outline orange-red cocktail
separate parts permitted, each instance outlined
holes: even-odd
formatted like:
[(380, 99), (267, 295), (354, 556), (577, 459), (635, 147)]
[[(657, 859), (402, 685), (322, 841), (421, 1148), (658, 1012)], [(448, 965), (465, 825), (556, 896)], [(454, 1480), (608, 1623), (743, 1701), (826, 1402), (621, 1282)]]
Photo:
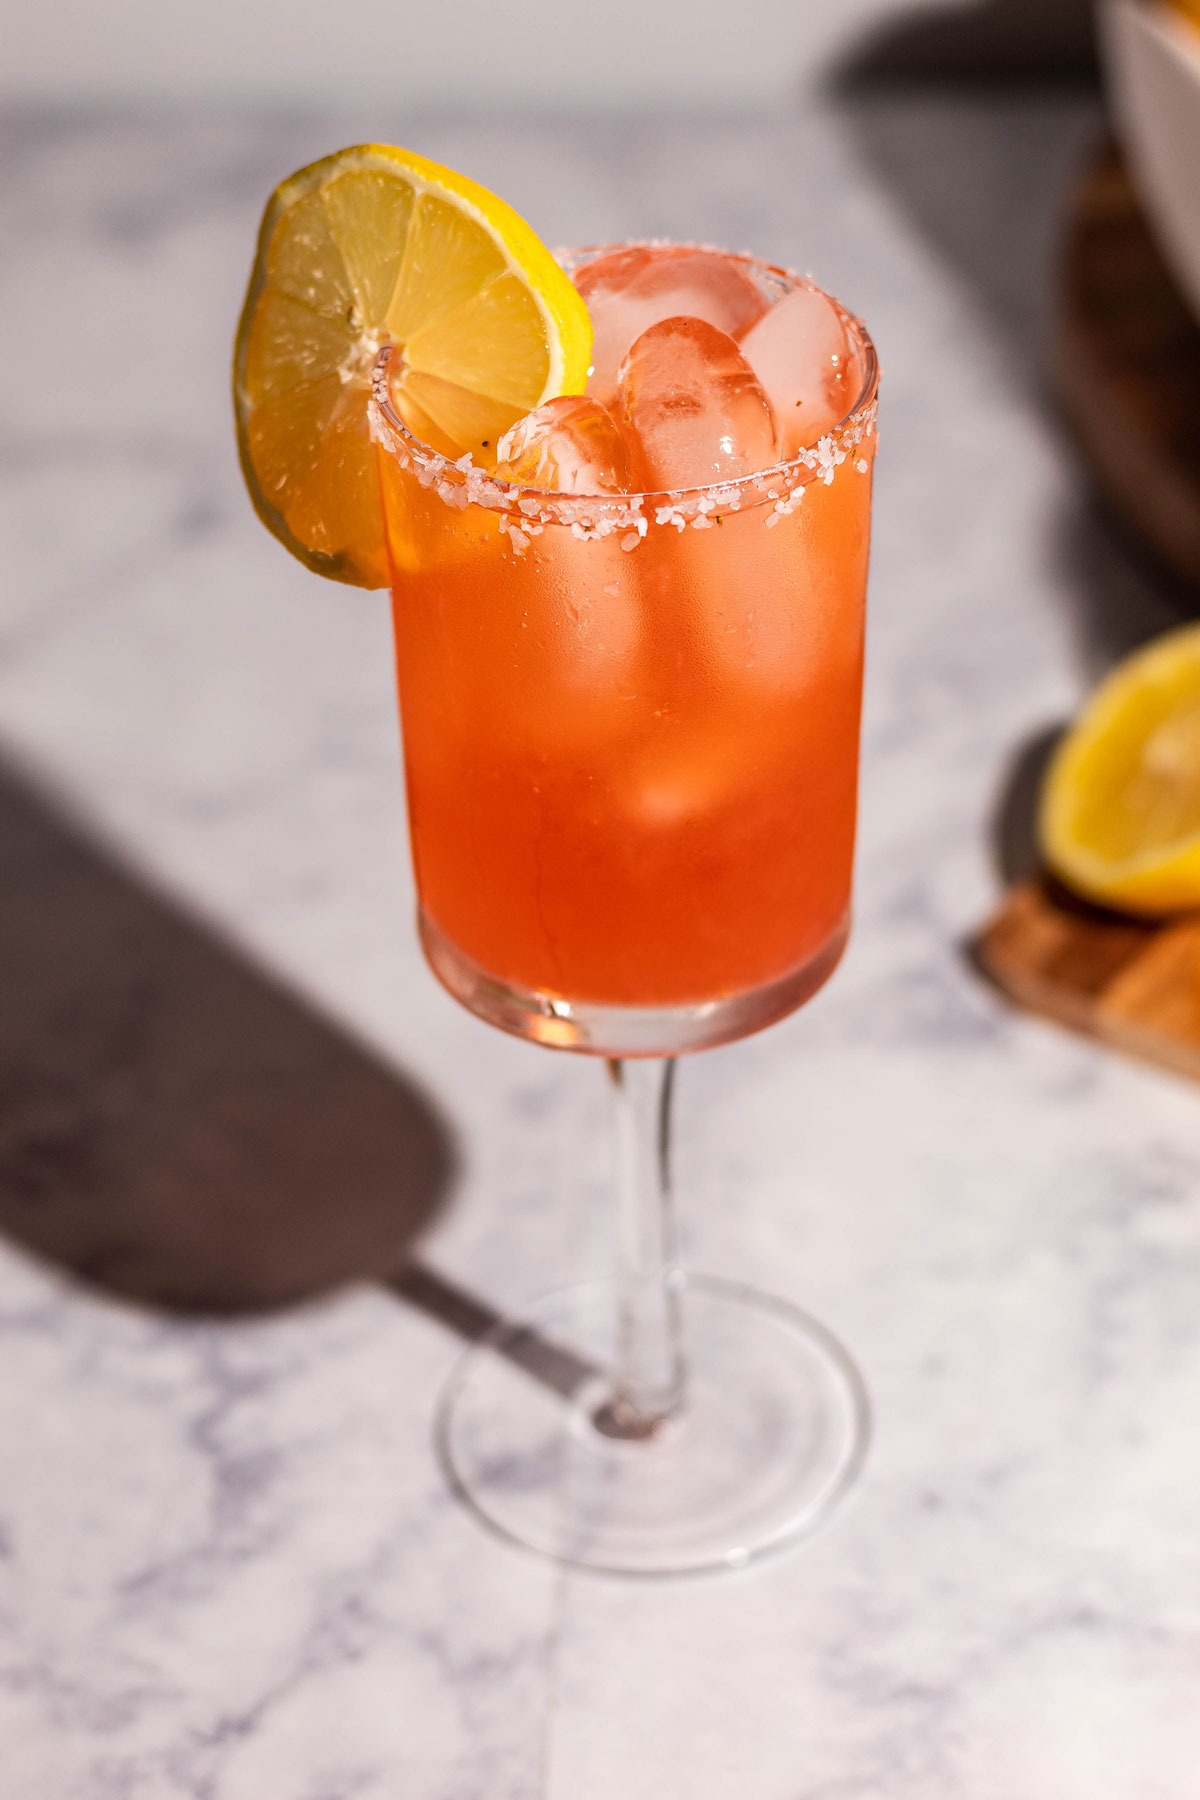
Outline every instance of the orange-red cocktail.
[[(381, 482), (394, 580), (395, 627), (412, 847), (426, 938), (436, 968), (449, 956), (505, 987), (605, 1008), (692, 1009), (763, 991), (796, 1003), (833, 969), (847, 930), (854, 833), (873, 433), (874, 357), (864, 333), (838, 309), (851, 352), (847, 415), (796, 461), (684, 491), (590, 496), (546, 494), (443, 461), (411, 438), (387, 403), (386, 372), (376, 385)], [(791, 277), (745, 262), (770, 298), (787, 292)]]

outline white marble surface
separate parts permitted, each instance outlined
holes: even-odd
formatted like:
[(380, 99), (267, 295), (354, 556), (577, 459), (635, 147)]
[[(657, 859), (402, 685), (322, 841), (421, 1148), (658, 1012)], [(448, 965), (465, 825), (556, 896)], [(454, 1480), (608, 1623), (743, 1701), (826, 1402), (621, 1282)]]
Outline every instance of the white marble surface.
[[(502, 1307), (603, 1257), (604, 1113), (596, 1069), (503, 1039), (452, 1006), (424, 971), (413, 939), (384, 598), (324, 587), (278, 551), (248, 511), (231, 451), (225, 359), (260, 202), (272, 180), (311, 154), (366, 134), (361, 117), (11, 118), (3, 233), (5, 564), (0, 623), (0, 798), (17, 769), (43, 799), (20, 802), (53, 848), (63, 805), (84, 820), (97, 899), (59, 917), (49, 850), (3, 917), (42, 945), (34, 1002), (10, 976), (0, 1040), (0, 1343), (0, 1792), (6, 1800), (1000, 1800), (1194, 1800), (1200, 1757), (1200, 1095), (1008, 1011), (973, 974), (961, 947), (998, 892), (991, 824), (1016, 753), (1068, 710), (1112, 652), (1173, 615), (1090, 515), (1034, 371), (1063, 184), (1096, 125), (1086, 100), (1042, 97), (881, 100), (752, 117), (368, 121), (499, 187), (554, 241), (658, 231), (725, 240), (810, 268), (869, 317), (885, 363), (856, 939), (839, 977), (806, 1015), (684, 1069), (679, 1162), (690, 1260), (775, 1287), (819, 1313), (855, 1348), (873, 1393), (878, 1431), (864, 1480), (835, 1523), (804, 1549), (741, 1575), (658, 1588), (556, 1574), (482, 1535), (443, 1492), (428, 1439), (434, 1393), (458, 1346), (454, 1333), (385, 1285), (365, 1280), (268, 1313), (210, 1317), (137, 1300), (139, 1243), (101, 1241), (134, 1187), (185, 1233), (214, 1217), (218, 1258), (239, 1253), (242, 1205), (270, 1204), (277, 1159), (294, 1151), (297, 1193), (321, 1158), (321, 1108), (277, 1098), (301, 1145), (282, 1145), (237, 1069), (259, 994), (276, 994), (264, 1064), (318, 1035), (348, 1092), (415, 1082), (453, 1140), (456, 1171), (414, 1248), (425, 1272)], [(385, 1275), (392, 1244), (354, 1186), (329, 1201), (351, 1236), (348, 1271)], [(211, 1058), (169, 1039), (177, 983), (209, 1020)], [(109, 996), (82, 1024), (68, 1002), (76, 965)], [(84, 1052), (124, 1081), (89, 1115)], [(37, 1084), (12, 1062), (35, 1000)], [(121, 1137), (150, 1108), (148, 1141)]]

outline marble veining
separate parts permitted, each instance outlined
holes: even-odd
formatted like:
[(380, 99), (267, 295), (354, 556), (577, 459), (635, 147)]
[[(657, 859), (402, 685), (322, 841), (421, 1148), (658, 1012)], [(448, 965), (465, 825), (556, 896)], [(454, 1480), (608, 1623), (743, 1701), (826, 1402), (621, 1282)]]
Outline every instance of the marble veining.
[[(1006, 1009), (973, 972), (963, 946), (998, 892), (997, 835), (1017, 760), (1117, 651), (1175, 615), (1096, 517), (1045, 400), (1049, 275), (1064, 184), (1098, 128), (1092, 101), (1050, 92), (818, 98), (754, 117), (264, 116), (233, 108), (159, 116), (9, 115), (0, 284), (10, 357), (2, 395), (6, 577), (0, 602), (0, 1793), (4, 1800), (884, 1800), (1195, 1800), (1200, 1666), (1200, 1096)], [(735, 1577), (651, 1588), (559, 1574), (493, 1542), (448, 1500), (429, 1446), (433, 1398), (465, 1331), (606, 1257), (604, 1108), (595, 1068), (502, 1039), (454, 1008), (424, 971), (413, 935), (385, 601), (312, 580), (265, 537), (241, 494), (228, 415), (226, 357), (260, 203), (275, 178), (318, 152), (372, 135), (397, 138), (488, 179), (554, 242), (661, 233), (729, 242), (811, 270), (867, 317), (885, 365), (855, 939), (838, 978), (804, 1016), (684, 1068), (678, 1162), (689, 1260), (789, 1293), (845, 1336), (871, 1384), (878, 1432), (864, 1480), (838, 1520), (807, 1548)]]

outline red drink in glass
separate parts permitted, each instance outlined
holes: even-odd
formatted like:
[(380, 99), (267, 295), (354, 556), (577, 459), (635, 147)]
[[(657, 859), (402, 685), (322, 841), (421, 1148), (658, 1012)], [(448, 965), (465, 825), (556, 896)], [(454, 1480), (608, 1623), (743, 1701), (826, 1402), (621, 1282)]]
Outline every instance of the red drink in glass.
[[(452, 991), (494, 1022), (549, 1042), (616, 1055), (693, 1049), (761, 1026), (803, 1001), (833, 969), (848, 932), (873, 451), (874, 355), (860, 327), (842, 314), (860, 383), (841, 427), (791, 465), (683, 492), (585, 497), (524, 491), (436, 458), (408, 435), (376, 377), (380, 470), (394, 574), (395, 626), (412, 844), (425, 944), (435, 970)], [(784, 293), (796, 278), (739, 258), (769, 292)]]

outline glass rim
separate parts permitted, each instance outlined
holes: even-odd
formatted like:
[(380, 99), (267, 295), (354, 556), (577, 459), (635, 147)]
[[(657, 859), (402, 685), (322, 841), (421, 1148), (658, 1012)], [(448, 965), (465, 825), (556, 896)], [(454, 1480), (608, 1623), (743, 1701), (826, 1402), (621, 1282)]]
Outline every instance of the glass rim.
[(465, 500), (454, 495), (454, 505), (478, 504), (490, 510), (574, 525), (600, 518), (645, 529), (644, 502), (662, 512), (706, 513), (720, 504), (728, 510), (744, 510), (773, 502), (780, 507), (779, 489), (792, 493), (820, 475), (831, 480), (833, 467), (873, 429), (879, 378), (878, 353), (862, 320), (810, 277), (744, 252), (730, 252), (709, 244), (650, 239), (576, 247), (556, 251), (556, 258), (567, 271), (617, 250), (644, 248), (696, 249), (718, 253), (781, 285), (784, 294), (804, 287), (820, 294), (832, 304), (863, 359), (863, 379), (857, 396), (843, 417), (814, 444), (786, 461), (744, 475), (686, 488), (594, 494), (570, 493), (508, 482), (473, 463), (469, 453), (456, 461), (444, 456), (414, 434), (399, 415), (388, 388), (387, 369), (397, 346), (385, 343), (377, 353), (371, 371), (372, 436), (427, 486), (445, 483), (467, 490)]

